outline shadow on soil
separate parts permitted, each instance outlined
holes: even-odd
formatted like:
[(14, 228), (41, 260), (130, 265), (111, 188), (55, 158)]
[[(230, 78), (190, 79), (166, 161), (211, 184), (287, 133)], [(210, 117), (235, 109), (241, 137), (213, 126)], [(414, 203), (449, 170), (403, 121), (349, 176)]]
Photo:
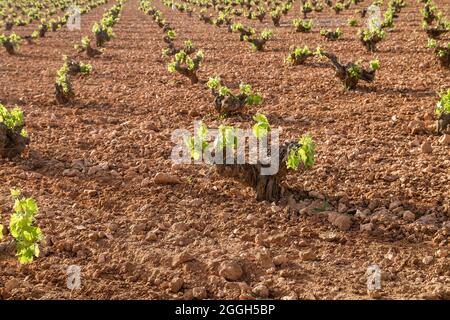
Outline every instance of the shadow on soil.
[(423, 89), (401, 88), (382, 88), (362, 86), (358, 86), (356, 90), (353, 91), (367, 93), (372, 93), (374, 92), (389, 95), (407, 95), (413, 97), (432, 97), (437, 96), (435, 92), (428, 89)]

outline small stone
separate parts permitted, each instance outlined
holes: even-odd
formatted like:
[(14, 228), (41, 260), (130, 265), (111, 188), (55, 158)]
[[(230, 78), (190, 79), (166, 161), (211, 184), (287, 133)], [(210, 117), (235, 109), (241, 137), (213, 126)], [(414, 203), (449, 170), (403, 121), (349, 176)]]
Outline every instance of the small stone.
[(440, 143), (444, 145), (450, 145), (450, 134), (446, 134), (440, 139)]
[(351, 217), (345, 214), (341, 214), (334, 212), (329, 212), (328, 214), (328, 218), (329, 222), (340, 230), (342, 231), (346, 231), (350, 229), (352, 224), (352, 220)]
[(404, 211), (402, 216), (405, 221), (411, 222), (415, 221), (416, 217), (414, 213), (408, 210), (407, 210), (405, 211)]
[(87, 195), (87, 196), (92, 198), (98, 195), (98, 192), (95, 190), (91, 190), (87, 189), (89, 190), (85, 190), (84, 189), (83, 194)]
[(257, 260), (261, 265), (264, 269), (268, 269), (274, 267), (273, 261), (269, 254), (267, 253), (261, 253), (259, 252), (256, 254), (256, 258)]
[(14, 279), (8, 280), (5, 284), (5, 290), (6, 292), (10, 292), (18, 287), (19, 287), (20, 283), (17, 279), (13, 278)]
[(88, 175), (91, 176), (95, 175), (96, 174), (101, 171), (101, 168), (98, 166), (92, 166), (94, 167), (90, 167), (87, 172)]
[(178, 222), (172, 225), (172, 229), (177, 232), (184, 232), (188, 230), (189, 228), (187, 224), (183, 222)]
[(176, 267), (186, 262), (194, 260), (194, 257), (187, 252), (183, 252), (173, 258), (172, 265), (172, 267)]
[(192, 289), (193, 298), (200, 300), (206, 299), (207, 297), (207, 292), (205, 288), (203, 287), (196, 287)]
[(275, 213), (279, 212), (283, 209), (281, 207), (274, 204), (272, 204), (271, 207), (272, 212)]
[(393, 210), (401, 206), (403, 204), (399, 201), (394, 201), (390, 203), (389, 206), (389, 210)]
[(94, 232), (92, 234), (91, 232), (88, 236), (89, 239), (93, 241), (96, 241), (98, 238), (98, 234)]
[(180, 291), (184, 284), (184, 280), (181, 278), (174, 278), (170, 283), (170, 289), (172, 293), (178, 293)]
[(368, 217), (371, 213), (370, 209), (359, 210), (359, 208), (356, 212), (355, 217), (358, 218), (364, 218)]
[(118, 225), (114, 223), (111, 223), (107, 225), (108, 232), (109, 230), (112, 233), (118, 230), (119, 226)]
[(194, 208), (200, 208), (202, 206), (203, 202), (201, 199), (196, 198), (196, 199), (191, 200), (189, 203), (190, 206)]
[(237, 262), (233, 261), (224, 261), (220, 266), (219, 271), (219, 275), (230, 281), (236, 281), (242, 276), (243, 272), (242, 268), (241, 267)]
[(368, 210), (369, 208), (372, 212), (373, 211), (377, 208), (379, 207), (380, 203), (378, 199), (374, 199), (369, 203)]
[(274, 274), (276, 272), (276, 268), (273, 266), (269, 268), (264, 271), (268, 274)]
[(408, 124), (408, 128), (412, 134), (418, 134), (425, 131), (425, 124), (423, 121), (415, 120), (413, 121), (412, 121)]
[(288, 295), (281, 297), (281, 300), (298, 300), (298, 295), (294, 292), (290, 292)]
[(236, 283), (227, 283), (232, 285), (231, 286), (231, 287), (235, 287), (237, 285), (243, 294), (244, 293), (250, 293), (251, 291), (251, 287), (245, 282), (238, 282)]
[(338, 208), (338, 212), (341, 213), (346, 213), (348, 211), (348, 207), (343, 203), (339, 203)]
[(100, 162), (99, 165), (98, 165), (101, 170), (109, 170), (110, 166), (108, 162), (106, 161), (102, 161), (104, 162)]
[(431, 256), (427, 256), (422, 259), (423, 264), (428, 265), (433, 261), (433, 257)]
[(149, 231), (146, 236), (145, 239), (145, 241), (150, 242), (156, 241), (157, 240), (157, 236), (155, 232), (153, 231)]
[(299, 254), (301, 260), (304, 261), (312, 261), (317, 259), (317, 257), (314, 251), (312, 250), (308, 250), (304, 251), (301, 251)]
[(146, 224), (145, 223), (141, 223), (141, 224), (132, 225), (131, 228), (131, 233), (136, 235), (137, 234), (143, 233), (144, 232), (146, 228)]
[(436, 251), (435, 255), (439, 258), (446, 258), (448, 254), (447, 250), (443, 249), (440, 249)]
[(284, 120), (284, 121), (293, 123), (297, 121), (296, 120), (295, 117), (291, 116), (287, 116), (289, 117), (285, 117)]
[(103, 239), (107, 237), (106, 233), (102, 231), (99, 231), (97, 234), (98, 239)]
[(319, 238), (326, 241), (330, 242), (334, 242), (339, 241), (340, 238), (336, 232), (324, 232), (319, 234)]
[(175, 176), (170, 174), (160, 172), (156, 174), (154, 178), (154, 182), (157, 184), (177, 184), (181, 183), (179, 179)]
[(39, 299), (45, 294), (44, 290), (43, 290), (39, 288), (33, 288), (31, 292), (31, 296), (35, 299)]
[(192, 108), (189, 112), (189, 114), (191, 117), (195, 117), (199, 115), (199, 112), (197, 110), (193, 109)]
[(79, 171), (84, 171), (85, 169), (85, 164), (84, 160), (80, 159), (76, 159), (72, 161), (72, 169), (75, 169)]
[(79, 171), (75, 169), (67, 169), (63, 171), (63, 176), (71, 177), (75, 177), (75, 176), (79, 175)]
[(150, 183), (152, 182), (150, 178), (144, 178), (141, 182), (140, 186), (143, 187), (147, 187), (152, 184)]
[(419, 218), (417, 221), (418, 222), (425, 225), (430, 225), (435, 224), (437, 220), (435, 215), (433, 214), (427, 214), (429, 215), (425, 215)]
[(432, 152), (432, 146), (430, 142), (430, 141), (427, 140), (422, 143), (421, 148), (422, 153), (429, 154), (433, 153)]
[(193, 290), (191, 289), (187, 289), (189, 290), (185, 290), (183, 295), (183, 299), (186, 300), (192, 300), (194, 298), (193, 295)]
[(278, 255), (273, 258), (273, 263), (277, 266), (279, 266), (287, 263), (288, 261), (288, 260), (287, 256), (283, 254), (284, 255)]
[(106, 254), (104, 253), (100, 253), (102, 254), (99, 254), (97, 262), (100, 264), (105, 263), (106, 261)]
[(266, 241), (266, 236), (264, 234), (258, 233), (255, 237), (255, 242), (256, 244), (264, 246)]
[(252, 291), (257, 297), (264, 298), (268, 298), (269, 294), (269, 290), (265, 285), (259, 284), (260, 285), (255, 286)]
[(239, 300), (255, 300), (255, 299), (251, 294), (247, 293), (241, 293), (240, 297), (239, 295)]
[(367, 232), (371, 232), (373, 229), (373, 223), (368, 223), (364, 224), (361, 224), (360, 227), (360, 231)]

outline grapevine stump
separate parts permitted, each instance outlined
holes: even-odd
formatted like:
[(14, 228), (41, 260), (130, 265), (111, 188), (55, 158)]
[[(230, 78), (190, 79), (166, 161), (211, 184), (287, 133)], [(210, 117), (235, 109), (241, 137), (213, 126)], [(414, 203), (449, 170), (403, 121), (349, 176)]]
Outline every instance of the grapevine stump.
[(0, 122), (0, 158), (13, 158), (18, 155), (21, 154), (29, 142), (29, 137), (24, 137), (21, 133), (23, 126), (19, 126), (13, 129), (9, 129), (7, 126)]
[(287, 143), (280, 147), (278, 152), (279, 166), (279, 171), (272, 175), (261, 175), (263, 168), (268, 168), (269, 164), (263, 164), (259, 161), (255, 164), (235, 164), (215, 164), (217, 172), (224, 177), (231, 177), (236, 179), (242, 183), (254, 189), (257, 201), (262, 201), (277, 202), (281, 199), (284, 189), (281, 183), (285, 179), (287, 171), (286, 162), (290, 149), (294, 147), (301, 147), (301, 145), (297, 143)]

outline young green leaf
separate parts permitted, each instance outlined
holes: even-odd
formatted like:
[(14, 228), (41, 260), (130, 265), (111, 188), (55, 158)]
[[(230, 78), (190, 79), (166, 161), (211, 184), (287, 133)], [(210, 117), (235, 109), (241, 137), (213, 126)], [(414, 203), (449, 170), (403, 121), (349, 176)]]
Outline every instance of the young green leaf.
[(185, 141), (185, 143), (189, 149), (191, 153), (191, 157), (195, 160), (199, 160), (201, 155), (206, 148), (207, 148), (209, 144), (207, 141), (207, 134), (208, 130), (206, 126), (202, 123), (200, 123), (200, 125), (197, 131), (197, 135), (196, 136), (188, 137)]
[(300, 162), (302, 162), (305, 168), (308, 169), (314, 165), (315, 161), (315, 144), (313, 140), (310, 135), (306, 135), (300, 138), (299, 143), (302, 146), (298, 148), (294, 147), (289, 152), (287, 162), (286, 160), (286, 165), (288, 169), (298, 170)]
[(370, 66), (371, 69), (375, 71), (379, 69), (380, 68), (380, 64), (379, 60), (373, 60), (369, 62)]
[(440, 95), (440, 99), (437, 104), (436, 107), (436, 113), (438, 116), (444, 113), (445, 114), (450, 114), (450, 87), (445, 94), (445, 92)]
[(40, 252), (39, 249), (39, 243), (42, 239), (42, 232), (40, 228), (33, 226), (34, 218), (38, 211), (38, 207), (34, 199), (22, 197), (19, 189), (11, 189), (11, 193), (12, 197), (15, 202), (14, 207), (14, 212), (11, 217), (9, 227), (11, 235), (15, 240), (16, 244), (16, 254), (21, 264), (29, 263), (33, 261), (34, 257), (38, 257)]
[(223, 150), (221, 149), (229, 148), (233, 149), (237, 147), (237, 138), (236, 129), (232, 126), (220, 125), (218, 129), (218, 134), (215, 140), (214, 144), (214, 148), (218, 151)]
[(270, 125), (268, 121), (266, 116), (258, 113), (254, 117), (253, 115), (253, 120), (257, 122), (256, 123), (253, 127), (253, 133), (255, 137), (259, 139), (265, 137), (270, 130)]
[(12, 129), (22, 126), (24, 123), (24, 119), (23, 112), (20, 108), (16, 107), (9, 111), (6, 107), (1, 104), (0, 105), (0, 122), (4, 124), (7, 128)]
[(216, 76), (214, 77), (210, 77), (207, 83), (208, 88), (209, 88), (213, 90), (218, 90), (221, 86), (221, 80), (220, 76)]

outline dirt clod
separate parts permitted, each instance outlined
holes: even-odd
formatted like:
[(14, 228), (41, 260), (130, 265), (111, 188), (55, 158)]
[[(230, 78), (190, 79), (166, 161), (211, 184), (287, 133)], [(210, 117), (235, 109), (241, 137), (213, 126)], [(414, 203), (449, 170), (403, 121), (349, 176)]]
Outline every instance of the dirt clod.
[(236, 281), (240, 279), (243, 274), (243, 271), (241, 267), (237, 262), (233, 261), (224, 261), (220, 266), (219, 271), (219, 275), (220, 275), (226, 279), (232, 281)]

